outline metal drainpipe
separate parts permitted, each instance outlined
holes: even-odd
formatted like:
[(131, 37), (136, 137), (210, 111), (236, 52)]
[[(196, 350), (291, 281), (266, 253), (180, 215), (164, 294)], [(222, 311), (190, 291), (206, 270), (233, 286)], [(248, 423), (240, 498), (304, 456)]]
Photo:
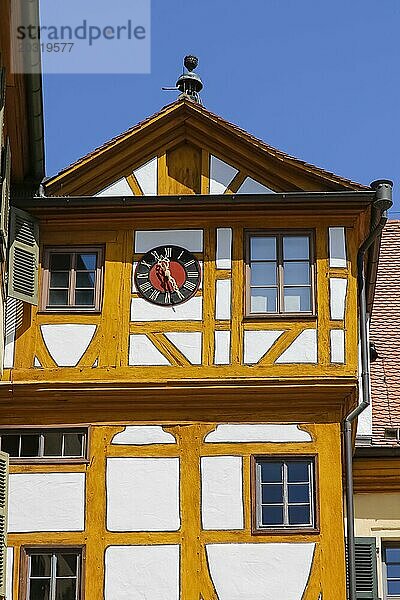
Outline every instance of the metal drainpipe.
[(353, 474), (352, 422), (370, 405), (371, 400), (370, 387), (370, 369), (367, 324), (367, 314), (364, 263), (365, 254), (382, 231), (387, 221), (387, 211), (392, 205), (392, 190), (393, 182), (389, 180), (379, 180), (371, 183), (371, 187), (376, 191), (376, 197), (372, 207), (372, 221), (369, 235), (358, 250), (357, 264), (358, 289), (360, 312), (361, 381), (362, 399), (360, 404), (345, 417), (344, 424), (344, 433), (346, 476), (347, 545), (348, 549), (348, 578), (349, 600), (356, 600), (355, 542), (354, 521)]

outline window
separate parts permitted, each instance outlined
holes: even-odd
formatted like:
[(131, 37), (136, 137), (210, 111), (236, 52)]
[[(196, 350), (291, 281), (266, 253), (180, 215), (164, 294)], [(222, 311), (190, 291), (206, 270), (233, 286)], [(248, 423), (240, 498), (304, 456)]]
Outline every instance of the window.
[(316, 525), (315, 512), (314, 473), (314, 458), (303, 457), (283, 459), (259, 457), (254, 459), (255, 477), (255, 516), (254, 524), (256, 530), (271, 529), (295, 529), (302, 528), (315, 529)]
[(67, 310), (96, 311), (100, 310), (103, 267), (103, 248), (84, 247), (71, 249), (66, 247), (45, 249), (44, 258), (44, 269), (42, 303), (42, 309), (52, 311)]
[(82, 550), (73, 548), (45, 549), (36, 549), (25, 549), (26, 557), (27, 588), (24, 598), (27, 600), (79, 600), (81, 597), (80, 586), (81, 588), (81, 576)]
[(262, 232), (249, 234), (247, 244), (247, 315), (310, 314), (314, 314), (313, 273), (314, 264), (312, 250), (312, 234), (308, 232), (286, 233), (277, 233)]
[(22, 430), (2, 430), (0, 433), (0, 446), (1, 450), (9, 454), (10, 458), (25, 459), (51, 459), (55, 458), (72, 459), (82, 459), (86, 457), (86, 448), (87, 430), (81, 429), (50, 429), (46, 430), (28, 429)]
[(400, 542), (386, 543), (383, 549), (383, 560), (385, 592), (385, 598), (392, 600), (400, 600)]

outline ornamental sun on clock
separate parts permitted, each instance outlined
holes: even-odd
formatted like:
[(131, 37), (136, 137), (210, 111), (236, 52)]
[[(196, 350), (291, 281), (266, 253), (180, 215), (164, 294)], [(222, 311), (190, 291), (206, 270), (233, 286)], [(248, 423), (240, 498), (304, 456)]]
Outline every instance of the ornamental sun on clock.
[(135, 272), (135, 282), (139, 295), (152, 303), (163, 306), (169, 306), (181, 304), (194, 296), (199, 287), (201, 279), (201, 271), (199, 263), (193, 254), (181, 247), (170, 245), (165, 245), (153, 249), (148, 252), (139, 260)]

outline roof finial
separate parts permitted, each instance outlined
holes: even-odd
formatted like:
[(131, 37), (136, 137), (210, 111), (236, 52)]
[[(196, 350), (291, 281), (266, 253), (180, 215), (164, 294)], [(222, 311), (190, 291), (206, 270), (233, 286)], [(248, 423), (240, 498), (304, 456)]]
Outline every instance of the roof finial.
[(186, 69), (177, 81), (176, 86), (181, 92), (179, 98), (183, 98), (185, 97), (193, 101), (201, 104), (199, 93), (203, 89), (203, 84), (201, 79), (194, 71), (198, 64), (198, 58), (188, 54), (184, 59), (184, 66)]

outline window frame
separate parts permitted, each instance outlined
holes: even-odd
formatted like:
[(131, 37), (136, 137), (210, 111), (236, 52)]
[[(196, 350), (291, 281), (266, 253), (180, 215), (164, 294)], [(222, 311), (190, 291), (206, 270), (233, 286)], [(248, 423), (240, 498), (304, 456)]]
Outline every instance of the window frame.
[[(314, 319), (317, 313), (316, 274), (315, 235), (315, 230), (279, 229), (260, 229), (256, 230), (245, 230), (245, 272), (244, 276), (245, 284), (244, 288), (245, 294), (244, 302), (245, 304), (245, 317), (252, 319), (262, 318), (277, 319), (309, 318)], [(285, 312), (281, 310), (284, 302), (283, 265), (283, 237), (296, 237), (298, 236), (309, 237), (309, 249), (311, 310), (307, 311)], [(276, 259), (277, 267), (277, 296), (278, 312), (251, 312), (251, 239), (254, 237), (273, 237), (277, 239), (277, 255)]]
[(28, 594), (29, 592), (29, 572), (30, 556), (33, 554), (43, 554), (50, 553), (53, 555), (57, 553), (67, 553), (72, 550), (79, 557), (78, 564), (77, 589), (78, 591), (78, 600), (84, 600), (85, 592), (84, 586), (86, 566), (86, 546), (78, 544), (70, 545), (58, 545), (48, 544), (44, 545), (31, 544), (21, 546), (20, 557), (20, 567), (19, 592), (18, 596), (19, 600), (29, 600)]
[[(100, 313), (102, 306), (103, 287), (104, 277), (104, 262), (105, 250), (103, 245), (73, 245), (69, 246), (44, 246), (43, 251), (43, 264), (40, 307), (40, 312), (53, 313), (77, 312), (80, 313)], [(75, 255), (79, 253), (97, 253), (96, 276), (96, 280), (94, 288), (94, 307), (87, 307), (73, 304), (54, 306), (48, 306), (49, 293), (50, 289), (50, 259), (52, 254), (63, 254), (63, 253)], [(72, 276), (72, 281), (70, 276), (68, 291), (68, 301), (70, 302), (72, 295), (76, 289), (76, 270), (73, 265), (69, 271)]]
[(382, 570), (383, 590), (383, 594), (384, 600), (400, 600), (400, 594), (393, 596), (388, 595), (387, 565), (386, 558), (386, 552), (387, 548), (398, 548), (400, 552), (400, 540), (387, 540), (382, 542)]
[[(319, 501), (319, 492), (318, 483), (319, 479), (318, 458), (317, 454), (313, 453), (312, 454), (294, 455), (251, 455), (250, 476), (251, 519), (251, 529), (253, 535), (279, 535), (308, 534), (320, 534), (319, 517), (320, 512)], [(311, 461), (312, 466), (311, 481), (311, 498), (312, 502), (310, 507), (313, 518), (313, 524), (304, 526), (298, 525), (286, 525), (282, 524), (269, 526), (260, 526), (258, 517), (260, 505), (259, 501), (260, 497), (260, 490), (257, 473), (257, 467), (260, 462), (302, 462), (304, 461)]]
[(16, 427), (12, 425), (10, 426), (4, 426), (0, 427), (0, 450), (1, 448), (1, 436), (8, 434), (24, 435), (24, 433), (31, 434), (44, 434), (44, 432), (50, 432), (59, 431), (63, 433), (83, 433), (84, 437), (84, 452), (82, 457), (50, 456), (17, 457), (9, 456), (10, 464), (33, 464), (37, 465), (50, 464), (89, 464), (89, 453), (91, 433), (91, 429), (89, 425), (72, 426), (52, 425), (43, 427), (29, 426), (24, 426)]

